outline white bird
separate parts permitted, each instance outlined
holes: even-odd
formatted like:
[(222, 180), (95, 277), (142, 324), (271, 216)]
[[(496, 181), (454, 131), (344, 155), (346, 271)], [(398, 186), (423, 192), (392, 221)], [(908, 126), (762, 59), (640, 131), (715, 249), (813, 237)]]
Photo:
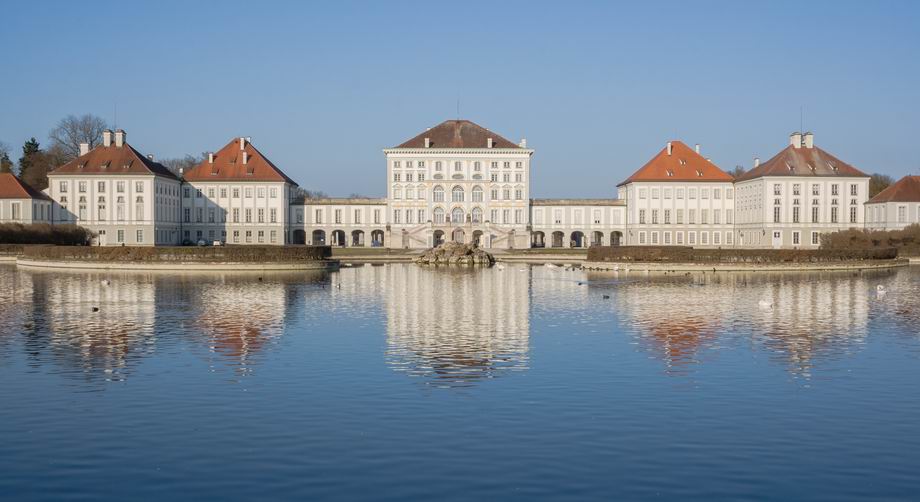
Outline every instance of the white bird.
[(505, 265), (501, 263), (499, 263), (495, 265), (496, 269), (500, 270), (504, 270), (505, 269)]
[(351, 263), (344, 263), (343, 266), (346, 267), (353, 267), (353, 264)]
[(879, 285), (876, 286), (876, 290), (880, 293), (886, 292), (886, 289), (884, 285), (879, 284)]
[(111, 281), (106, 279), (103, 279), (101, 282), (102, 286), (106, 287), (110, 285), (111, 285)]
[(760, 301), (759, 299), (759, 304), (760, 308), (765, 309), (772, 309), (773, 307), (773, 301), (771, 300), (765, 299), (761, 299)]
[(545, 263), (544, 266), (546, 268), (558, 268), (557, 266), (551, 263)]

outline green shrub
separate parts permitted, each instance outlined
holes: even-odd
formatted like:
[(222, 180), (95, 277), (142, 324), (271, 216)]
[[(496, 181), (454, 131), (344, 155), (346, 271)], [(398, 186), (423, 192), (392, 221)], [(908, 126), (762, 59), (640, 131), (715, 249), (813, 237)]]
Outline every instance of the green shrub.
[(899, 230), (882, 231), (878, 230), (850, 230), (821, 234), (821, 249), (833, 250), (848, 249), (863, 249), (896, 248), (901, 256), (920, 256), (920, 225), (914, 224)]
[(36, 224), (26, 225), (15, 223), (0, 224), (0, 244), (45, 244), (75, 246), (82, 246), (88, 244), (93, 236), (92, 232), (82, 227), (74, 225), (62, 225)]
[(23, 249), (22, 256), (27, 258), (60, 261), (160, 262), (212, 262), (235, 263), (258, 263), (262, 262), (285, 263), (321, 260), (330, 259), (332, 249), (328, 246), (230, 246), (208, 247), (78, 247), (34, 246)]
[(745, 263), (756, 264), (779, 263), (812, 263), (892, 259), (897, 258), (898, 252), (894, 248), (814, 250), (776, 249), (697, 249), (686, 247), (607, 246), (603, 247), (595, 246), (588, 250), (588, 261), (603, 262), (654, 262), (677, 263)]

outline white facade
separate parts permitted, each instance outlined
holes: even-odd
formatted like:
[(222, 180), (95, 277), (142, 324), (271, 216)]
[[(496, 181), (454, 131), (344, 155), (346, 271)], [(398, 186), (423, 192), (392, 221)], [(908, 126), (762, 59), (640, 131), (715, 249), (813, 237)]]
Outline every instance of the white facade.
[(899, 230), (911, 225), (920, 224), (920, 202), (882, 202), (878, 203), (866, 203), (866, 228), (873, 230)]
[(182, 241), (194, 243), (201, 241), (209, 243), (216, 241), (231, 244), (287, 244), (291, 187), (288, 183), (260, 181), (216, 181), (212, 182), (190, 181), (182, 185)]
[(629, 245), (715, 247), (733, 247), (735, 243), (733, 232), (735, 220), (734, 209), (735, 205), (733, 184), (729, 182), (678, 182), (633, 182), (620, 187), (620, 197), (625, 200), (628, 210), (628, 224), (625, 244)]
[(387, 164), (387, 208), (393, 234), (400, 243), (407, 243), (409, 248), (428, 248), (446, 240), (477, 242), (485, 247), (527, 248), (530, 241), (527, 229), (530, 222), (529, 203), (530, 175), (530, 161), (534, 150), (523, 148), (472, 148), (468, 149), (434, 148), (396, 148), (384, 150)]
[(179, 243), (179, 181), (154, 175), (56, 174), (52, 171), (49, 175), (48, 195), (55, 201), (51, 215), (54, 223), (71, 224), (82, 226), (96, 233), (98, 245), (174, 245)]
[(820, 244), (820, 234), (855, 228), (864, 228), (863, 205), (868, 198), (869, 188), (869, 178), (831, 178), (816, 176), (796, 176), (792, 177), (766, 176), (761, 178), (737, 183), (738, 222), (737, 227), (739, 246), (755, 248), (817, 248)]
[(22, 224), (45, 223), (51, 223), (51, 201), (37, 198), (0, 198), (0, 223), (18, 223)]

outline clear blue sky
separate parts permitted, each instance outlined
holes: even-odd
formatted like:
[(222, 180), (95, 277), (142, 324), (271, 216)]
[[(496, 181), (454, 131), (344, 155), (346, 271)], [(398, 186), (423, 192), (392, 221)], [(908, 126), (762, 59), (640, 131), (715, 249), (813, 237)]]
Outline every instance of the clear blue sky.
[(616, 184), (644, 163), (671, 138), (702, 145), (703, 153), (725, 170), (776, 154), (799, 126), (801, 105), (817, 144), (865, 171), (901, 175), (920, 172), (920, 155), (913, 151), (920, 129), (920, 2), (551, 2), (185, 2), (121, 2), (4, 2), (0, 7), (0, 137), (19, 157), (21, 142), (33, 135), (43, 141), (58, 119), (68, 114), (94, 113), (110, 120), (117, 102), (119, 126), (128, 130), (128, 140), (142, 152), (167, 157), (218, 149), (234, 136), (245, 135), (302, 186), (338, 195), (381, 195), (385, 188), (383, 148), (394, 145), (456, 114), (456, 100), (461, 99), (461, 115), (516, 141), (525, 136), (534, 150), (533, 197), (611, 197)]

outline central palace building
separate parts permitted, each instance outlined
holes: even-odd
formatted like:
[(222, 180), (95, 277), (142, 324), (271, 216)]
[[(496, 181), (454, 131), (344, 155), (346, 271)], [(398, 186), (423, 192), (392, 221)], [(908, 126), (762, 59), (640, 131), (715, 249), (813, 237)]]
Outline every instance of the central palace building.
[[(386, 166), (386, 197), (303, 199), (296, 183), (245, 137), (235, 138), (186, 172), (175, 173), (129, 146), (124, 130), (105, 131), (102, 144), (91, 150), (84, 146), (79, 157), (48, 174), (50, 186), (44, 193), (20, 189), (7, 190), (0, 215), (1, 221), (75, 223), (96, 232), (96, 245), (174, 245), (194, 243), (293, 245), (313, 244), (401, 248), (428, 248), (446, 241), (473, 243), (492, 249), (613, 245), (773, 248), (808, 248), (818, 246), (820, 233), (865, 227), (870, 176), (814, 145), (812, 133), (793, 133), (786, 148), (736, 179), (702, 156), (698, 147), (671, 140), (644, 165), (616, 186), (615, 197), (607, 199), (531, 199), (531, 163), (534, 152), (523, 139), (518, 144), (468, 120), (448, 120), (384, 151)], [(869, 213), (878, 227), (884, 206)]]

